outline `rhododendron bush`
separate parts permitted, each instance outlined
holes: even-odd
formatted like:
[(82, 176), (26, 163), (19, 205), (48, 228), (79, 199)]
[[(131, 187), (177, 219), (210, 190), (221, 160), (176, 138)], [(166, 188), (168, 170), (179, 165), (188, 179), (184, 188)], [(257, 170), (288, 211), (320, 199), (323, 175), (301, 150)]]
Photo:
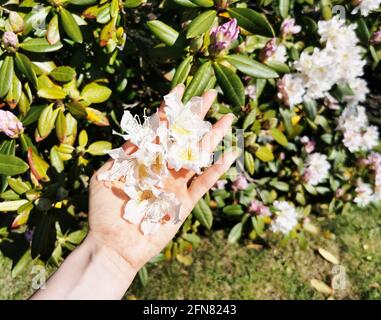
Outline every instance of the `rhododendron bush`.
[[(176, 219), (177, 199), (161, 192), (156, 180), (167, 171), (166, 166), (151, 168), (153, 159), (162, 158), (177, 170), (183, 167), (199, 172), (210, 163), (210, 154), (193, 155), (197, 144), (213, 123), (227, 113), (235, 113), (234, 130), (225, 139), (219, 150), (235, 145), (242, 149), (242, 156), (197, 205), (177, 236), (155, 261), (174, 257), (188, 265), (192, 259), (188, 252), (200, 242), (199, 234), (208, 234), (208, 229), (226, 229), (228, 242), (265, 241), (285, 242), (295, 238), (305, 245), (305, 232), (318, 233), (319, 217), (332, 217), (355, 206), (366, 207), (381, 200), (381, 153), (379, 131), (381, 35), (380, 0), (331, 1), (327, 0), (266, 0), (250, 1), (228, 0), (49, 0), (10, 0), (0, 2), (0, 247), (3, 253), (15, 259), (15, 275), (33, 259), (57, 264), (84, 239), (87, 228), (87, 203), (89, 179), (109, 155), (115, 160), (112, 169), (101, 176), (101, 180), (114, 181), (127, 176), (134, 183), (126, 184), (125, 191), (131, 199), (126, 205), (125, 219), (140, 226), (143, 233), (153, 233), (164, 211), (170, 211), (172, 218)], [(192, 110), (201, 101), (196, 98), (211, 89), (217, 90), (218, 96), (205, 121), (194, 116)], [(163, 131), (155, 120), (155, 113), (164, 98), (168, 124)], [(126, 157), (120, 148), (124, 140), (130, 140), (140, 148), (134, 157)], [(182, 99), (168, 92), (178, 84), (186, 86)], [(143, 161), (148, 170), (143, 180), (139, 166)], [(158, 138), (167, 144), (151, 143)]]

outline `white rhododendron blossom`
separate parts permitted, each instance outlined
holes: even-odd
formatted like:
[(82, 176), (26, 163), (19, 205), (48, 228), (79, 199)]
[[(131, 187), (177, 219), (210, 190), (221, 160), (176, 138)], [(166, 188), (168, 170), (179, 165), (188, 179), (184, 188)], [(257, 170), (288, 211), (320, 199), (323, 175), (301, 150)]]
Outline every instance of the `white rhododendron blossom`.
[(299, 104), (303, 102), (303, 97), (305, 93), (305, 89), (303, 80), (299, 75), (286, 74), (279, 80), (277, 84), (278, 90), (278, 98), (285, 104), (291, 107), (295, 105)]
[(307, 184), (314, 186), (324, 181), (328, 178), (331, 166), (327, 159), (326, 155), (317, 152), (309, 155), (306, 161), (305, 166), (303, 177)]
[(298, 215), (296, 210), (294, 206), (285, 201), (274, 201), (273, 207), (274, 207), (275, 218), (273, 220), (271, 226), (271, 230), (274, 232), (280, 232), (284, 234), (287, 234), (295, 228), (298, 223)]
[(353, 9), (352, 14), (356, 14), (359, 12), (360, 12), (362, 16), (368, 16), (370, 12), (377, 10), (380, 6), (381, 4), (381, 0), (357, 0), (356, 2), (358, 3), (356, 7)]
[(358, 180), (357, 186), (355, 190), (356, 194), (356, 198), (355, 196), (354, 201), (359, 207), (364, 207), (374, 201), (374, 196), (373, 192), (372, 187), (371, 185), (360, 180), (359, 182)]
[(338, 121), (338, 128), (342, 131), (344, 136), (343, 141), (344, 145), (348, 148), (350, 152), (366, 151), (370, 150), (375, 147), (378, 143), (379, 136), (378, 127), (368, 124), (368, 119), (364, 107), (360, 106), (347, 106), (343, 111)]
[[(294, 65), (297, 73), (288, 78), (281, 80), (285, 83), (278, 84), (278, 93), (283, 97), (295, 97), (289, 99), (288, 105), (298, 104), (307, 99), (319, 99), (329, 97), (329, 92), (336, 85), (348, 86), (353, 90), (353, 95), (345, 98), (352, 104), (363, 102), (368, 91), (366, 82), (360, 78), (363, 74), (363, 69), (366, 63), (362, 56), (363, 49), (358, 45), (358, 39), (356, 35), (354, 25), (346, 25), (344, 20), (340, 19), (338, 15), (328, 21), (319, 21), (318, 26), (318, 31), (323, 48), (314, 48), (313, 52), (303, 51), (299, 59)], [(293, 84), (294, 80), (299, 83)]]
[(128, 111), (125, 112), (121, 121), (122, 137), (136, 146), (136, 150), (129, 155), (121, 148), (114, 149), (108, 152), (114, 161), (111, 169), (97, 176), (100, 181), (118, 181), (124, 183), (124, 191), (129, 198), (125, 208), (124, 219), (135, 224), (140, 224), (140, 228), (143, 234), (153, 234), (159, 229), (160, 225), (168, 221), (179, 222), (180, 203), (174, 194), (163, 190), (165, 178), (169, 176), (169, 168), (177, 171), (183, 168), (199, 173), (201, 169), (210, 165), (212, 158), (210, 153), (203, 151), (200, 147), (202, 138), (211, 130), (211, 124), (199, 116), (203, 101), (201, 97), (192, 98), (185, 106), (181, 101), (181, 97), (176, 93), (171, 93), (164, 97), (165, 104), (164, 109), (167, 121), (161, 121), (158, 112), (150, 117), (145, 116), (142, 123)]

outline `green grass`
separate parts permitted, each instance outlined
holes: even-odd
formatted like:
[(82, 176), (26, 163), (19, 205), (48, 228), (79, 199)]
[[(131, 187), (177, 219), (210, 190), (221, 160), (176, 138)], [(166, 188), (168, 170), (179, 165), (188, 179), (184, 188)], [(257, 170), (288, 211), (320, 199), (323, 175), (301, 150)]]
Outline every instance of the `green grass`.
[[(320, 293), (310, 286), (310, 280), (314, 278), (330, 284), (333, 276), (331, 263), (322, 258), (317, 251), (318, 246), (327, 249), (338, 257), (347, 274), (346, 290), (336, 290), (332, 296), (336, 299), (381, 299), (381, 211), (376, 209), (363, 212), (353, 212), (339, 216), (333, 220), (322, 220), (322, 231), (320, 236), (308, 236), (308, 247), (303, 251), (295, 241), (282, 248), (273, 244), (266, 248), (254, 249), (246, 243), (228, 245), (223, 231), (214, 232), (203, 244), (192, 253), (194, 261), (191, 266), (185, 266), (178, 262), (166, 262), (153, 266), (149, 266), (149, 282), (144, 288), (137, 280), (126, 294), (126, 298), (149, 299), (327, 299), (328, 295)], [(0, 258), (0, 299), (24, 299), (31, 294), (31, 274), (25, 274), (11, 278), (10, 263), (6, 258)]]

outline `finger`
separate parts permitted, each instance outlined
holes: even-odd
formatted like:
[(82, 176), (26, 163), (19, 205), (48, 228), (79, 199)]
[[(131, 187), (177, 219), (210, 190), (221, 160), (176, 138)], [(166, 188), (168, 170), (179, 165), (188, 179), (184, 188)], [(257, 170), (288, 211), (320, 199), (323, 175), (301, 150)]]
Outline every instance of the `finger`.
[(195, 178), (192, 183), (188, 190), (190, 197), (195, 204), (202, 197), (206, 194), (206, 193), (218, 180), (230, 167), (232, 165), (239, 155), (237, 152), (228, 152), (230, 153), (223, 154), (219, 160), (212, 166), (207, 169), (201, 176)]
[(202, 95), (203, 100), (203, 104), (198, 113), (199, 117), (203, 119), (206, 115), (217, 97), (217, 92), (215, 89), (211, 89), (207, 91)]
[[(181, 99), (183, 95), (185, 90), (185, 86), (184, 84), (180, 84), (176, 86), (169, 92), (172, 93), (177, 93)], [(166, 118), (164, 110), (165, 105), (165, 101), (163, 101), (160, 106), (158, 110), (161, 122), (166, 120)]]
[[(200, 144), (200, 149), (209, 153), (212, 153), (223, 139), (226, 134), (231, 130), (231, 127), (235, 117), (233, 114), (227, 114), (221, 118), (218, 122), (214, 124), (211, 131), (204, 136)], [(193, 177), (195, 173), (193, 171), (189, 171), (184, 177), (187, 182)]]

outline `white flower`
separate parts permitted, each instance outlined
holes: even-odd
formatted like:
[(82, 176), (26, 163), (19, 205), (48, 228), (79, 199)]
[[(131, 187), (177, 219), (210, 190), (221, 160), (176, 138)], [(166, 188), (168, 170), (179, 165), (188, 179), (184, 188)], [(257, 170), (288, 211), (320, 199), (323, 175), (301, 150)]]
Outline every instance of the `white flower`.
[(299, 33), (301, 30), (301, 26), (295, 24), (295, 19), (291, 18), (286, 18), (282, 23), (281, 28), (281, 32), (282, 36), (286, 36)]
[(313, 153), (308, 156), (306, 162), (304, 172), (304, 179), (308, 184), (313, 186), (318, 184), (324, 181), (328, 178), (329, 174), (329, 170), (331, 166), (327, 159), (326, 155), (319, 153)]
[(305, 87), (304, 89), (303, 79), (297, 75), (287, 74), (282, 77), (282, 79), (278, 81), (277, 85), (278, 91), (278, 98), (285, 104), (291, 107), (295, 105), (299, 104), (303, 102), (303, 97), (305, 93)]
[(359, 182), (358, 180), (357, 186), (355, 190), (356, 194), (356, 198), (355, 196), (354, 201), (359, 207), (364, 207), (366, 206), (374, 200), (373, 189), (372, 191), (371, 185), (360, 180)]
[(343, 139), (343, 144), (348, 148), (350, 152), (366, 151), (370, 150), (375, 147), (378, 143), (379, 135), (377, 126), (368, 126), (368, 119), (366, 115), (365, 108), (361, 106), (347, 106), (343, 111), (339, 119), (338, 124), (338, 129), (342, 130), (344, 138)]
[(198, 174), (201, 172), (201, 168), (209, 166), (211, 162), (211, 154), (201, 149), (200, 144), (196, 141), (186, 141), (184, 142), (176, 142), (172, 144), (169, 148), (168, 153), (168, 163), (170, 167), (177, 171), (183, 168), (194, 171)]
[(360, 102), (364, 102), (366, 100), (366, 96), (369, 92), (368, 85), (367, 87), (367, 82), (363, 79), (359, 78), (355, 78), (350, 82), (350, 86), (354, 94), (351, 96), (345, 96), (344, 99), (349, 105), (356, 105)]
[(352, 14), (356, 14), (360, 11), (362, 16), (368, 16), (370, 12), (376, 10), (380, 7), (381, 1), (381, 0), (358, 0), (359, 4), (356, 6), (352, 12)]
[(283, 45), (277, 45), (275, 50), (272, 55), (267, 58), (267, 62), (276, 61), (283, 63), (285, 63), (287, 60), (287, 51), (285, 46)]
[(290, 205), (287, 201), (275, 201), (273, 205), (275, 212), (275, 218), (272, 222), (271, 227), (272, 232), (282, 232), (283, 234), (287, 234), (294, 229), (298, 222), (298, 215), (296, 211), (294, 206)]
[(199, 141), (205, 134), (211, 130), (211, 125), (208, 121), (203, 121), (198, 114), (203, 105), (203, 99), (200, 97), (194, 97), (185, 105), (182, 103), (180, 95), (176, 92), (164, 96), (165, 105), (164, 110), (168, 120), (168, 128), (170, 136), (176, 140), (195, 140)]
[(125, 209), (124, 218), (128, 221), (135, 224), (141, 223), (141, 231), (145, 234), (152, 234), (156, 232), (162, 223), (166, 221), (166, 217), (175, 222), (179, 222), (180, 205), (174, 194), (164, 192), (154, 188), (147, 190), (142, 190), (132, 186), (125, 186), (125, 192), (130, 198), (126, 205)]

